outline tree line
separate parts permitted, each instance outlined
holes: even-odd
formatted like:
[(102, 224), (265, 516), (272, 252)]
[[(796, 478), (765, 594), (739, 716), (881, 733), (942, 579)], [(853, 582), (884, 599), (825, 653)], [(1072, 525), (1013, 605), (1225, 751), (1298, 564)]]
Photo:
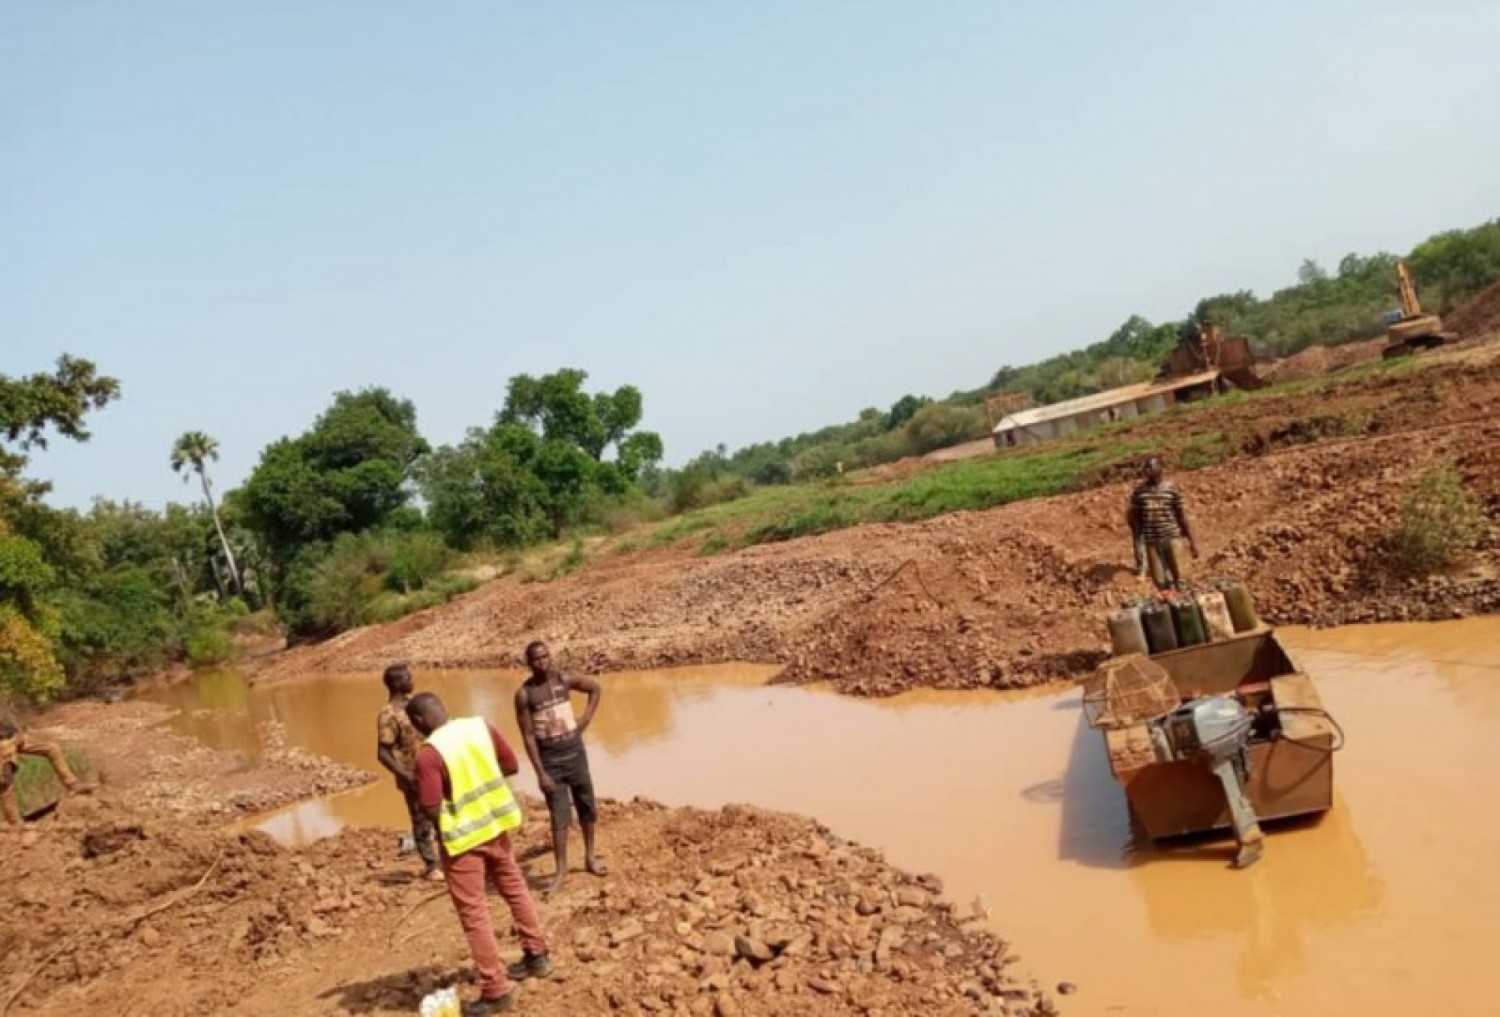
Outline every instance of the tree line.
[(475, 583), (452, 569), (463, 550), (518, 548), (600, 521), (606, 513), (644, 497), (639, 478), (663, 456), (660, 437), (640, 428), (643, 398), (634, 386), (590, 394), (585, 372), (567, 368), (538, 378), (520, 374), (509, 381), (503, 405), (488, 427), (473, 429), (458, 445), (433, 448), (420, 433), (414, 404), (380, 387), (339, 393), (303, 433), (267, 445), (246, 482), (217, 498), (211, 474), (219, 444), (203, 431), (187, 431), (164, 454), (164, 466), (197, 483), (202, 501), (158, 510), (99, 498), (86, 512), (47, 504), (48, 484), (26, 477), (29, 454), (55, 436), (87, 441), (86, 416), (120, 396), (120, 385), (89, 362), (64, 356), (53, 372), (0, 380), (0, 699), (35, 700), (89, 691), (174, 662), (209, 665), (231, 657), (237, 635), (280, 629), (294, 639), (320, 636), (441, 602)]

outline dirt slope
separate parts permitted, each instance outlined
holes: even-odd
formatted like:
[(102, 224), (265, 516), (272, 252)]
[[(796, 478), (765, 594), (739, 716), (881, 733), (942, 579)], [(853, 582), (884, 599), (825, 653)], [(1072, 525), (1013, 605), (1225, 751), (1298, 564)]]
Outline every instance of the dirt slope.
[(1500, 282), (1496, 282), (1480, 292), (1468, 302), (1447, 316), (1444, 321), (1447, 328), (1458, 333), (1461, 339), (1469, 339), (1500, 331)]

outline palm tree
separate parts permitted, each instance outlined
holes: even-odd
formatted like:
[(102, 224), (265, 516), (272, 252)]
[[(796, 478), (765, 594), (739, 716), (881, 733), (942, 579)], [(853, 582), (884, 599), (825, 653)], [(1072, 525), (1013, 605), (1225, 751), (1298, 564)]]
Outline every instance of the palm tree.
[[(173, 472), (181, 472), (187, 467), (199, 477), (228, 566), (236, 591), (243, 594), (243, 585), (233, 552), (227, 539), (213, 494), (211, 482), (206, 465), (209, 460), (218, 460), (218, 445), (215, 439), (203, 432), (191, 431), (181, 435), (172, 448), (170, 462)], [(188, 481), (188, 475), (184, 474), (184, 481)]]

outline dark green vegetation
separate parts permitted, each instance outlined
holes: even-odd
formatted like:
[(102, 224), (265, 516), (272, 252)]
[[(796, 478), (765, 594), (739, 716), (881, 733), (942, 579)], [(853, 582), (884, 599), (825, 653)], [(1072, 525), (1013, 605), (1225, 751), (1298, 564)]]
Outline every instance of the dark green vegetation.
[[(64, 358), (54, 373), (0, 382), (0, 699), (41, 701), (62, 694), (82, 694), (174, 662), (211, 665), (234, 655), (237, 636), (324, 635), (442, 603), (478, 584), (461, 570), (460, 551), (521, 548), (584, 527), (622, 526), (660, 511), (642, 494), (636, 478), (662, 456), (659, 437), (637, 429), (643, 408), (639, 391), (627, 385), (612, 393), (586, 394), (582, 371), (564, 370), (539, 378), (515, 376), (493, 424), (454, 448), (432, 449), (418, 431), (414, 405), (382, 389), (340, 393), (304, 433), (268, 445), (246, 483), (216, 502), (208, 465), (217, 459), (217, 442), (202, 432), (187, 432), (172, 446), (167, 465), (202, 488), (202, 504), (156, 511), (134, 504), (98, 500), (87, 513), (47, 506), (47, 485), (26, 479), (27, 451), (44, 445), (49, 432), (87, 441), (86, 416), (118, 396), (118, 385), (87, 362)], [(581, 549), (562, 563), (564, 572), (582, 561)]]
[[(641, 470), (662, 457), (660, 437), (637, 429), (643, 410), (640, 391), (627, 385), (612, 393), (586, 393), (584, 371), (566, 369), (538, 378), (521, 374), (511, 379), (503, 405), (489, 429), (476, 428), (457, 446), (432, 449), (418, 431), (414, 406), (382, 389), (336, 395), (334, 403), (302, 436), (271, 444), (243, 488), (228, 499), (264, 551), (271, 602), (294, 636), (325, 635), (358, 624), (389, 619), (442, 602), (474, 586), (472, 580), (450, 575), (456, 551), (511, 549), (561, 537), (566, 530), (603, 523), (607, 515), (640, 497), (636, 482)], [(419, 491), (426, 503), (425, 514), (412, 503)]]
[(179, 659), (210, 663), (230, 655), (231, 632), (249, 612), (243, 600), (231, 599), (211, 513), (203, 509), (173, 506), (160, 514), (132, 504), (98, 501), (87, 513), (53, 509), (43, 501), (48, 486), (24, 476), (28, 451), (44, 446), (50, 429), (76, 440), (87, 440), (84, 416), (117, 396), (115, 380), (99, 376), (90, 363), (63, 357), (54, 373), (15, 379), (0, 377), (0, 600), (0, 698), (43, 699), (67, 689), (78, 692)]
[(631, 496), (643, 469), (659, 461), (663, 453), (662, 440), (655, 433), (637, 430), (643, 411), (642, 394), (632, 386), (623, 386), (614, 393), (584, 393), (585, 372), (564, 369), (538, 379), (523, 375), (511, 379), (505, 403), (489, 429), (474, 428), (459, 446), (439, 448), (423, 462), (416, 476), (433, 525), (453, 546), (467, 549), (483, 544), (513, 548), (559, 537), (567, 530), (601, 518), (606, 509)]
[[(1383, 313), (1399, 307), (1394, 254), (1380, 253), (1366, 258), (1350, 253), (1331, 272), (1312, 261), (1303, 262), (1295, 284), (1261, 298), (1247, 290), (1202, 298), (1181, 320), (1155, 324), (1134, 314), (1105, 339), (1024, 367), (1002, 366), (984, 388), (954, 393), (942, 402), (906, 395), (887, 411), (866, 408), (855, 421), (776, 441), (751, 445), (732, 453), (721, 447), (656, 480), (656, 490), (678, 508), (692, 508), (744, 494), (728, 477), (759, 485), (785, 484), (836, 476), (839, 463), (846, 472), (916, 455), (985, 435), (984, 397), (1002, 392), (1025, 392), (1037, 405), (1059, 401), (1154, 377), (1188, 320), (1217, 324), (1226, 334), (1246, 335), (1263, 352), (1282, 357), (1316, 344), (1336, 345), (1383, 334)], [(1426, 309), (1445, 313), (1500, 277), (1500, 224), (1500, 219), (1474, 228), (1440, 233), (1419, 244), (1406, 257)]]

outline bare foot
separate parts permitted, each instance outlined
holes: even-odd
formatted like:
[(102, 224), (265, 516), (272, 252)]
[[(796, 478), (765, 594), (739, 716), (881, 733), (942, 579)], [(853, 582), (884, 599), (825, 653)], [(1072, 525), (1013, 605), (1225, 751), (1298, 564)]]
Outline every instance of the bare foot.
[(608, 865), (602, 859), (596, 858), (591, 858), (586, 861), (586, 870), (593, 875), (597, 877), (603, 877), (607, 875), (609, 871)]
[(546, 887), (543, 891), (544, 896), (549, 897), (553, 896), (559, 892), (564, 886), (566, 878), (566, 871), (559, 871), (554, 878)]

